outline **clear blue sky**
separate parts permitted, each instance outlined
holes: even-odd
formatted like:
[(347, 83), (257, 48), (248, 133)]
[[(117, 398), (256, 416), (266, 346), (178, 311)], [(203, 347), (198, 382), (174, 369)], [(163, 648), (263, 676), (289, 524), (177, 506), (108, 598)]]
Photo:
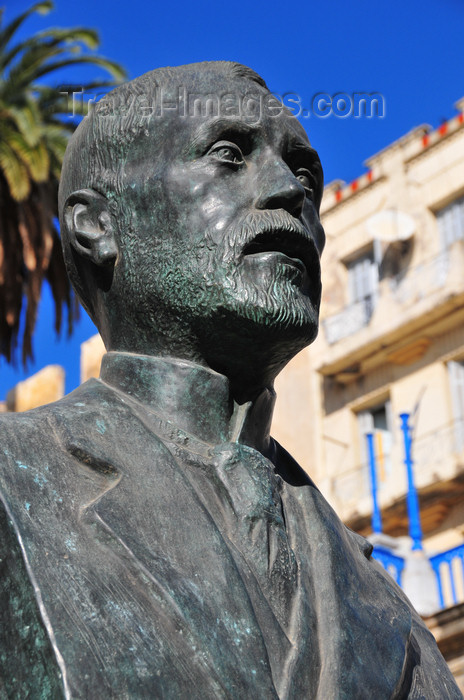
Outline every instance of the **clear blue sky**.
[[(454, 114), (453, 103), (464, 94), (464, 64), (463, 60), (464, 0), (356, 0), (348, 3), (340, 0), (268, 1), (236, 0), (232, 3), (181, 0), (150, 3), (146, 0), (132, 0), (120, 3), (108, 0), (56, 0), (56, 10), (45, 17), (34, 15), (23, 27), (21, 37), (51, 26), (86, 26), (98, 29), (101, 39), (101, 53), (122, 63), (132, 78), (158, 66), (219, 59), (235, 60), (250, 66), (263, 76), (272, 90), (278, 93), (293, 92), (300, 96), (303, 106), (311, 108), (313, 96), (318, 93), (382, 93), (387, 110), (383, 119), (318, 117), (313, 114), (302, 120), (313, 144), (320, 153), (327, 183), (336, 178), (350, 181), (362, 173), (364, 160), (419, 124), (428, 123), (435, 127)], [(26, 370), (12, 368), (0, 360), (0, 400), (17, 381), (50, 363), (60, 363), (66, 368), (68, 392), (79, 383), (79, 344), (96, 331), (84, 311), (71, 340), (56, 341), (52, 327), (50, 295), (45, 286), (35, 339), (35, 363)], [(6, 22), (31, 4), (22, 0), (13, 0), (6, 5)], [(60, 78), (75, 83), (95, 76), (79, 70)]]

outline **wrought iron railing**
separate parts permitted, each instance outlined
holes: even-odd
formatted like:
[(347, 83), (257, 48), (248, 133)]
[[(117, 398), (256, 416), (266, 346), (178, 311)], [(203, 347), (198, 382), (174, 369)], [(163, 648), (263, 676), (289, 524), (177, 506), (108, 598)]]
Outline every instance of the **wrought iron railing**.
[(332, 344), (359, 331), (369, 323), (372, 314), (375, 307), (375, 303), (372, 297), (367, 297), (362, 300), (345, 307), (342, 311), (322, 321), (323, 326), (326, 339), (329, 344)]
[(388, 279), (388, 285), (389, 289), (396, 301), (404, 304), (418, 301), (434, 292), (445, 285), (449, 270), (450, 264), (450, 258), (449, 251), (446, 250), (416, 266), (411, 268), (404, 273), (392, 277)]
[(454, 454), (460, 453), (464, 447), (464, 418), (460, 418), (449, 423), (440, 426), (414, 439), (412, 451), (416, 470), (422, 472), (426, 470), (433, 471), (437, 471), (437, 467), (442, 464), (444, 456)]
[(379, 298), (386, 294), (391, 295), (392, 301), (401, 304), (409, 304), (414, 303), (425, 297), (429, 296), (444, 286), (448, 275), (450, 264), (450, 256), (448, 251), (444, 251), (416, 266), (412, 267), (397, 275), (383, 279), (380, 284), (376, 294), (347, 306), (337, 313), (324, 319), (322, 323), (327, 343), (331, 345), (357, 332), (369, 324)]

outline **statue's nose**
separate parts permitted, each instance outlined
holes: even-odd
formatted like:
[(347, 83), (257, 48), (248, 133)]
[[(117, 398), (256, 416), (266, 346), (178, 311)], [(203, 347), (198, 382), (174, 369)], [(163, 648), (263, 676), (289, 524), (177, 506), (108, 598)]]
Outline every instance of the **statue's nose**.
[(305, 189), (291, 170), (283, 161), (273, 161), (267, 163), (260, 174), (259, 187), (259, 196), (256, 205), (258, 209), (284, 209), (297, 219), (301, 215), (305, 199)]

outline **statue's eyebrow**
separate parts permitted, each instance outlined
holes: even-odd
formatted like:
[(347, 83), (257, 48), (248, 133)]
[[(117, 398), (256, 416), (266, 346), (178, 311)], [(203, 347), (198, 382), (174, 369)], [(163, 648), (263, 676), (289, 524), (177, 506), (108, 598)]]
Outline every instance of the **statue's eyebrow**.
[(299, 157), (302, 157), (306, 159), (311, 163), (322, 168), (319, 156), (316, 150), (307, 144), (301, 141), (293, 140), (289, 140), (287, 147), (287, 152), (289, 156), (296, 155)]
[(188, 155), (196, 155), (202, 153), (212, 142), (216, 141), (220, 138), (235, 138), (251, 140), (259, 130), (259, 126), (249, 124), (243, 121), (221, 118), (207, 121), (201, 124), (189, 143), (187, 151)]

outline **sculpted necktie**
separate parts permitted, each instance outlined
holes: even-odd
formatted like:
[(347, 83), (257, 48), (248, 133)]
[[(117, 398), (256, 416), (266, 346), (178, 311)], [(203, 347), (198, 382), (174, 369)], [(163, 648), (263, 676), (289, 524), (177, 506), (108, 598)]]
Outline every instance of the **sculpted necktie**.
[(226, 535), (243, 555), (254, 572), (281, 626), (289, 634), (294, 598), (297, 588), (297, 565), (294, 553), (289, 543), (281, 497), (282, 480), (275, 472), (273, 464), (256, 450), (238, 443), (224, 443), (211, 450), (211, 463), (208, 470), (226, 525)]

